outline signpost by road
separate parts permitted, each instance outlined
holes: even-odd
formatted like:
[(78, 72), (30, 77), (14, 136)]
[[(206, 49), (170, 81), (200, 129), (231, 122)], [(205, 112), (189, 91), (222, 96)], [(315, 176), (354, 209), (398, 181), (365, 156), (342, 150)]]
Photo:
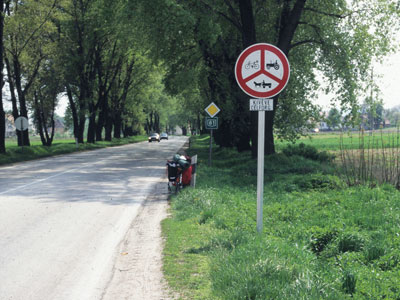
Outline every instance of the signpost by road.
[(21, 151), (23, 151), (23, 134), (22, 132), (28, 129), (29, 125), (28, 120), (26, 117), (20, 116), (15, 121), (15, 126), (18, 131), (21, 131)]
[(195, 188), (196, 184), (196, 176), (197, 160), (197, 154), (191, 157), (192, 173), (191, 182), (191, 186)]
[(211, 166), (212, 148), (213, 131), (214, 129), (218, 129), (218, 118), (214, 117), (220, 112), (220, 110), (217, 105), (213, 102), (212, 101), (205, 109), (205, 110), (210, 117), (211, 118), (206, 117), (206, 129), (210, 129), (210, 139), (209, 154), (209, 158), (208, 165)]
[(219, 129), (218, 128), (218, 117), (210, 118), (212, 117), (206, 117), (205, 124), (205, 128), (211, 130)]
[(286, 56), (280, 49), (273, 45), (265, 43), (259, 43), (246, 48), (239, 56), (236, 62), (235, 69), (235, 74), (236, 80), (240, 88), (248, 95), (257, 99), (250, 99), (250, 111), (258, 111), (258, 125), (257, 186), (257, 231), (261, 234), (263, 225), (263, 200), (264, 178), (264, 165), (265, 121), (265, 111), (273, 111), (273, 97), (280, 93), (287, 85), (290, 75), (290, 67), (289, 62)]

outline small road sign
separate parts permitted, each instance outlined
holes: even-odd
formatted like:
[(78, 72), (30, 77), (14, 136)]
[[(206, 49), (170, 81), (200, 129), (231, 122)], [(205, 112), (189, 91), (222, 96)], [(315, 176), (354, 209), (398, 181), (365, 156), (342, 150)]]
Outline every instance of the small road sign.
[(26, 117), (20, 116), (15, 121), (15, 126), (17, 130), (22, 131), (27, 130), (29, 125), (28, 120)]
[(220, 110), (214, 102), (211, 103), (211, 104), (207, 106), (205, 110), (211, 118), (212, 118), (217, 115), (220, 111)]
[(250, 111), (273, 111), (273, 99), (250, 99)]
[(235, 69), (235, 77), (240, 88), (248, 95), (257, 98), (271, 98), (281, 92), (285, 87), (289, 79), (290, 73), (290, 68), (288, 59), (280, 49), (273, 45), (264, 43), (255, 44), (245, 49), (239, 56), (236, 62)]
[(210, 118), (211, 117), (206, 117), (205, 124), (206, 129), (218, 129), (218, 117)]

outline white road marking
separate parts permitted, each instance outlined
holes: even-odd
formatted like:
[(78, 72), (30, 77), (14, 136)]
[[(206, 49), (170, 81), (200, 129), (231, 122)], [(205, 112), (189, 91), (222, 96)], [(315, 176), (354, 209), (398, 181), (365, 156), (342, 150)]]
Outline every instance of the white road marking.
[(38, 180), (32, 182), (28, 184), (25, 184), (21, 186), (7, 190), (3, 192), (0, 192), (0, 195), (6, 194), (12, 191), (14, 191), (19, 190), (32, 185), (37, 184), (37, 183), (42, 182), (55, 177), (68, 173), (77, 170), (75, 169), (70, 169), (70, 170), (63, 172)]

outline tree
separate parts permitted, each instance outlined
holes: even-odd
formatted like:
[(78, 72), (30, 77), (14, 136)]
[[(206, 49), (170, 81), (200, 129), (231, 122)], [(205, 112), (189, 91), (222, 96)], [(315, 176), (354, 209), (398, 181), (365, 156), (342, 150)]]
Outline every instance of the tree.
[[(143, 38), (135, 25), (135, 19), (125, 7), (129, 2), (121, 0), (114, 1), (110, 10), (110, 2), (105, 0), (63, 1), (59, 9), (62, 16), (57, 22), (61, 33), (59, 37), (59, 45), (64, 48), (61, 58), (64, 66), (65, 82), (72, 117), (74, 125), (74, 134), (78, 141), (82, 144), (86, 120), (89, 121), (87, 133), (87, 142), (93, 143), (103, 139), (102, 135), (105, 131), (105, 140), (111, 140), (114, 127), (114, 137), (119, 137), (123, 126), (123, 119), (126, 102), (130, 95), (132, 88), (137, 88), (134, 84), (137, 62), (143, 54), (143, 43), (137, 42)], [(137, 69), (141, 75), (137, 77), (146, 76), (146, 67), (144, 73)]]
[[(7, 16), (5, 19), (5, 36), (6, 34), (4, 58), (6, 66), (13, 110), (14, 119), (20, 116), (28, 118), (28, 114), (27, 95), (35, 80), (38, 74), (40, 66), (46, 57), (44, 48), (48, 38), (46, 31), (52, 30), (50, 20), (55, 11), (57, 0), (52, 0), (20, 1), (14, 0), (7, 2), (6, 9)], [(30, 145), (29, 136), (28, 131), (17, 131), (18, 139), (18, 143), (26, 146)]]
[(47, 59), (40, 69), (37, 79), (32, 88), (33, 92), (31, 96), (33, 98), (34, 120), (43, 145), (46, 146), (51, 146), (54, 137), (55, 129), (55, 124), (54, 120), (56, 107), (58, 102), (58, 95), (63, 92), (64, 88), (62, 77), (56, 63), (51, 59)]
[(327, 124), (329, 127), (329, 128), (333, 130), (339, 127), (341, 123), (341, 115), (338, 109), (334, 107), (330, 109), (328, 115), (326, 119)]
[(4, 79), (3, 68), (4, 70), (3, 56), (4, 48), (3, 43), (4, 21), (4, 8), (5, 2), (4, 0), (0, 0), (0, 89), (1, 87), (0, 96), (0, 153), (4, 153), (6, 152), (5, 141), (5, 113), (4, 109), (3, 104), (2, 90), (4, 85)]
[[(256, 131), (257, 119), (248, 112), (248, 98), (237, 87), (233, 74), (233, 70), (237, 56), (248, 45), (258, 42), (266, 42), (276, 45), (288, 56), (291, 66), (291, 78), (285, 91), (274, 98), (274, 111), (266, 113), (266, 154), (274, 153), (274, 129), (280, 138), (293, 139), (302, 133), (299, 129), (311, 118), (318, 118), (319, 108), (310, 102), (319, 86), (314, 70), (320, 70), (330, 83), (329, 89), (334, 91), (341, 100), (342, 108), (357, 113), (357, 96), (362, 95), (365, 90), (364, 80), (371, 62), (391, 50), (390, 39), (396, 26), (396, 1), (386, 1), (383, 6), (381, 1), (347, 1), (275, 0), (263, 1), (259, 0), (213, 1), (206, 0), (196, 1), (175, 1), (151, 0), (143, 4), (148, 23), (161, 24), (158, 28), (149, 28), (149, 36), (154, 38), (154, 47), (153, 51), (158, 58), (163, 59), (172, 70), (188, 74), (187, 69), (197, 70), (191, 79), (196, 81), (203, 95), (207, 95), (221, 107), (221, 126), (216, 135), (216, 141), (223, 146), (235, 146), (240, 150), (248, 150), (251, 144), (254, 156), (257, 143)], [(174, 74), (174, 78), (181, 78), (185, 75)]]
[(400, 118), (400, 106), (395, 106), (395, 107), (385, 110), (384, 113), (385, 118), (387, 118), (390, 122), (391, 126), (396, 126), (396, 128), (399, 124)]

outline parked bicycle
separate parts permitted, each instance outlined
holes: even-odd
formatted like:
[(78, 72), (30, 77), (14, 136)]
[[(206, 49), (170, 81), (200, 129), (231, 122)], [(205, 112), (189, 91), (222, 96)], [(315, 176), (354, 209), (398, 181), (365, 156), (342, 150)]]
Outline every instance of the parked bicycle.
[(175, 154), (172, 160), (168, 160), (167, 163), (168, 188), (168, 192), (173, 192), (176, 194), (185, 186), (190, 185), (192, 173), (191, 158), (188, 156), (180, 156), (179, 154)]

